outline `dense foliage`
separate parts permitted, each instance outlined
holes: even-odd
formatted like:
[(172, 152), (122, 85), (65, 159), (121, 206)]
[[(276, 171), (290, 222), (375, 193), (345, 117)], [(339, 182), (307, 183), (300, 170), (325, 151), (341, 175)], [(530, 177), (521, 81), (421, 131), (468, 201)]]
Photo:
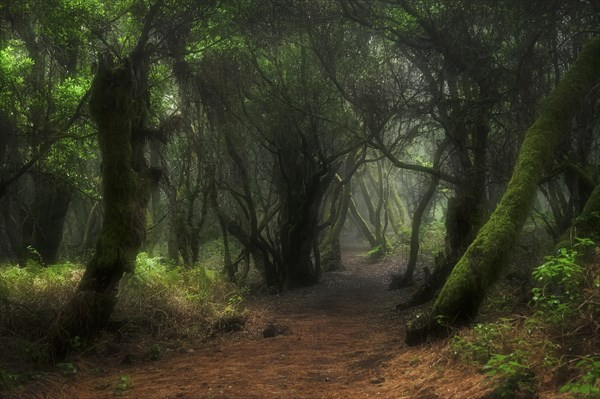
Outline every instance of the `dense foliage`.
[[(600, 8), (596, 0), (477, 1), (397, 0), (234, 0), (230, 1), (158, 0), (25, 0), (0, 3), (0, 262), (11, 265), (1, 269), (0, 296), (2, 334), (18, 333), (27, 322), (20, 310), (35, 314), (55, 357), (67, 355), (75, 338), (86, 344), (121, 311), (154, 330), (177, 327), (206, 304), (235, 296), (231, 287), (202, 266), (213, 242), (220, 241), (218, 271), (232, 284), (275, 292), (317, 284), (323, 272), (340, 268), (341, 241), (358, 238), (375, 261), (392, 252), (406, 252), (406, 264), (399, 265), (392, 289), (422, 283), (407, 307), (436, 299), (434, 311), (409, 339), (418, 342), (476, 317), (489, 288), (510, 271), (529, 292), (531, 271), (536, 285), (531, 292), (535, 320), (558, 324), (583, 316), (593, 261), (580, 259), (582, 243), (599, 242), (600, 158), (598, 60)], [(525, 360), (520, 354), (491, 351), (485, 361), (491, 370), (522, 374)], [(572, 392), (598, 386), (583, 379), (564, 386)], [(597, 374), (597, 358), (585, 357), (581, 368)], [(558, 243), (560, 251), (533, 272), (533, 267)], [(457, 348), (479, 352), (478, 345), (459, 339)], [(503, 329), (477, 326), (474, 338)], [(143, 304), (156, 298), (162, 304), (149, 314)], [(526, 262), (514, 262), (516, 252), (528, 254)], [(524, 224), (537, 238), (519, 235)]]

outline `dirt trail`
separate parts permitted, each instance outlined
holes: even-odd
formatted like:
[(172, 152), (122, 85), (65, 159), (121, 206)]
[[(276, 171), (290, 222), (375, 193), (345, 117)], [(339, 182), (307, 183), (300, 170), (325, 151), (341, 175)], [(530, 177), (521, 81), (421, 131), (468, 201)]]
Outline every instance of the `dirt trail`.
[[(403, 323), (393, 306), (400, 301), (399, 292), (387, 292), (388, 277), (397, 263), (392, 259), (372, 265), (354, 249), (346, 249), (343, 271), (325, 274), (320, 285), (275, 296), (262, 297), (248, 301), (248, 321), (243, 331), (195, 347), (164, 354), (160, 360), (129, 365), (107, 366), (87, 365), (71, 380), (46, 392), (46, 397), (59, 398), (177, 398), (184, 399), (201, 398), (210, 399), (237, 398), (253, 399), (280, 398), (415, 398), (422, 399), (445, 398), (477, 398), (482, 391), (482, 377), (469, 370), (464, 372), (457, 369), (441, 351), (441, 343), (434, 347), (406, 348), (403, 342)], [(264, 338), (263, 330), (272, 323), (282, 335)]]

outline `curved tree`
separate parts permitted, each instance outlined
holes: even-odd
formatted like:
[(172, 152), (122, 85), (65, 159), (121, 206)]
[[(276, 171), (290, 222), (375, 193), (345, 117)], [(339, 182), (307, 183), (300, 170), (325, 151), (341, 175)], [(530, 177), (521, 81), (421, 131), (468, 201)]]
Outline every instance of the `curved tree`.
[(57, 359), (69, 352), (71, 341), (77, 337), (84, 341), (92, 337), (107, 324), (116, 302), (116, 296), (119, 282), (125, 272), (133, 272), (135, 259), (143, 243), (146, 230), (146, 208), (150, 195), (151, 184), (156, 184), (160, 174), (149, 168), (146, 158), (145, 145), (152, 132), (148, 127), (149, 75), (153, 55), (165, 50), (162, 45), (175, 52), (183, 45), (180, 41), (190, 29), (188, 22), (201, 15), (205, 6), (190, 2), (169, 3), (162, 0), (157, 0), (149, 8), (131, 9), (132, 12), (142, 12), (143, 22), (134, 47), (123, 57), (117, 57), (114, 48), (108, 48), (100, 57), (92, 85), (89, 106), (92, 117), (98, 128), (98, 141), (102, 158), (102, 190), (104, 209), (102, 226), (93, 257), (88, 263), (75, 294), (52, 323), (49, 333), (50, 350)]
[(446, 323), (459, 324), (471, 321), (477, 312), (488, 288), (496, 279), (506, 257), (513, 246), (531, 209), (540, 177), (568, 128), (574, 113), (585, 95), (600, 77), (600, 38), (594, 38), (584, 48), (571, 68), (558, 85), (541, 104), (535, 123), (528, 129), (506, 192), (489, 220), (481, 229), (465, 253), (457, 263), (432, 307), (430, 315), (423, 322), (415, 323), (409, 328), (406, 339), (408, 343), (420, 342), (430, 335), (444, 333)]

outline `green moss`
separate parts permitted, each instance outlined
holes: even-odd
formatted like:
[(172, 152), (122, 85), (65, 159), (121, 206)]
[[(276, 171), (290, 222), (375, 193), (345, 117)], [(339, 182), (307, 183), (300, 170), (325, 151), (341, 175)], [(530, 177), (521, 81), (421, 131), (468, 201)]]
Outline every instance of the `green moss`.
[(555, 90), (542, 102), (537, 119), (527, 132), (507, 190), (495, 211), (455, 267), (433, 306), (431, 320), (443, 319), (458, 323), (468, 321), (475, 315), (487, 289), (495, 280), (503, 264), (503, 261), (513, 246), (531, 208), (537, 188), (537, 181), (543, 172), (545, 164), (551, 159), (554, 150), (567, 130), (572, 114), (579, 104), (584, 94), (597, 80), (600, 73), (600, 37), (591, 40), (582, 51), (577, 60)]
[(128, 58), (116, 66), (110, 56), (101, 60), (91, 89), (90, 110), (92, 117), (98, 128), (98, 140), (102, 156), (102, 172), (104, 212), (102, 227), (94, 256), (87, 266), (75, 296), (65, 308), (52, 326), (49, 339), (55, 356), (64, 356), (69, 348), (65, 345), (72, 337), (79, 336), (85, 339), (93, 335), (107, 322), (115, 304), (118, 284), (124, 273), (133, 271), (135, 258), (143, 240), (145, 229), (145, 207), (149, 198), (147, 168), (143, 150), (144, 141), (141, 133), (146, 113), (146, 98), (147, 70), (142, 60), (134, 67)]

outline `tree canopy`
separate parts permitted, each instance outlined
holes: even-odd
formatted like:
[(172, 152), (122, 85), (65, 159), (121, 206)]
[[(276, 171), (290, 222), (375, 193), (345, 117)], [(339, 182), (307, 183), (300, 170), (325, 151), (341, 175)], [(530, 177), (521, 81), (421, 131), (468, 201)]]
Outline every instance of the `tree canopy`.
[[(0, 261), (49, 265), (61, 258), (80, 259), (87, 265), (75, 296), (53, 321), (49, 338), (56, 356), (64, 356), (73, 337), (90, 338), (108, 323), (123, 274), (134, 272), (135, 258), (142, 250), (193, 269), (207, 242), (217, 238), (224, 243), (223, 272), (229, 280), (243, 286), (254, 270), (262, 287), (275, 292), (317, 284), (323, 272), (340, 268), (340, 238), (356, 234), (376, 258), (403, 247), (409, 251), (391, 285), (397, 288), (422, 283), (407, 307), (436, 298), (426, 327), (411, 330), (425, 335), (474, 318), (489, 286), (495, 282), (528, 219), (553, 244), (569, 244), (576, 235), (598, 238), (598, 191), (600, 159), (598, 125), (598, 2), (590, 0), (483, 1), (243, 0), (224, 1), (168, 0), (26, 0), (2, 2), (0, 13)], [(422, 261), (424, 226), (437, 226), (440, 237), (425, 268)]]

